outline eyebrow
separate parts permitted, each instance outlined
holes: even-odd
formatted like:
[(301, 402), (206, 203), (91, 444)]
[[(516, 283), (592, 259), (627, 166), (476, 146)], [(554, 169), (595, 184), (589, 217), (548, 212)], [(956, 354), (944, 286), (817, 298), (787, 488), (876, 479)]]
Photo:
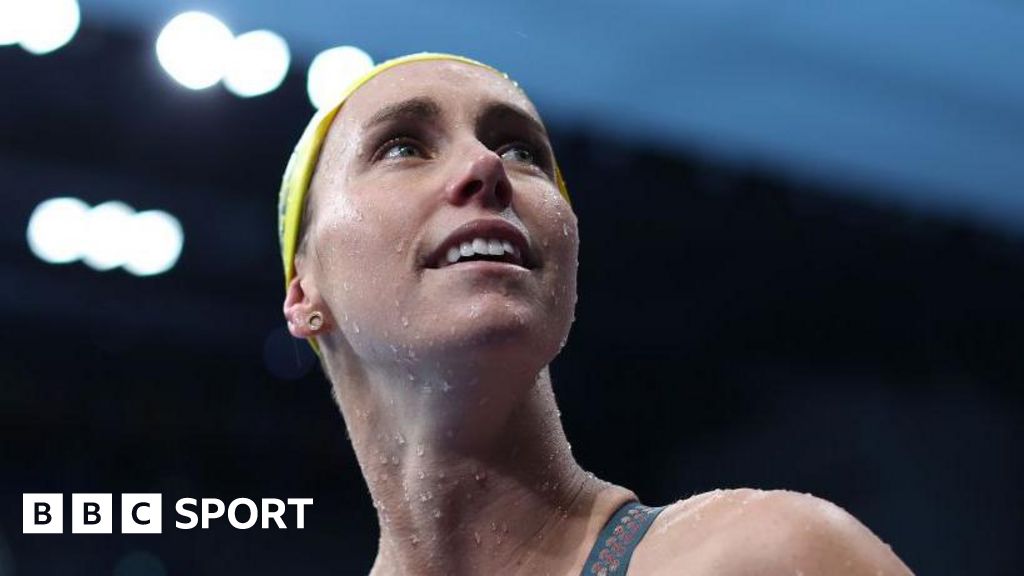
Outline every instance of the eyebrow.
[(432, 99), (424, 97), (418, 97), (386, 106), (375, 114), (364, 126), (364, 130), (369, 130), (379, 125), (403, 119), (430, 120), (440, 117), (442, 114), (440, 105)]
[(541, 123), (525, 110), (515, 105), (501, 101), (488, 104), (478, 116), (477, 120), (481, 125), (489, 121), (508, 122), (508, 121), (525, 123), (534, 131), (546, 137), (548, 136), (545, 127)]
[[(380, 125), (399, 120), (432, 120), (442, 116), (441, 106), (433, 99), (426, 97), (417, 97), (386, 106), (376, 113), (364, 124), (364, 130), (370, 130)], [(547, 137), (547, 132), (544, 126), (530, 114), (518, 106), (504, 102), (492, 102), (486, 106), (477, 117), (478, 123), (484, 123), (488, 121), (517, 121), (527, 124), (530, 128), (538, 133)]]

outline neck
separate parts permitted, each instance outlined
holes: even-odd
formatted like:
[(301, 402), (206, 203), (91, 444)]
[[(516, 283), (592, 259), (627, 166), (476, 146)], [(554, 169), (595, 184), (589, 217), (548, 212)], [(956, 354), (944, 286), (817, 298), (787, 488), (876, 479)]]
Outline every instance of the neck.
[(380, 544), (372, 574), (578, 573), (603, 522), (625, 501), (636, 498), (632, 492), (597, 479), (576, 464), (561, 425), (547, 368), (535, 373), (506, 371), (482, 376), (481, 372), (452, 370), (418, 375), (402, 370), (348, 372), (335, 378), (335, 389), (360, 467), (370, 490), (380, 527)]

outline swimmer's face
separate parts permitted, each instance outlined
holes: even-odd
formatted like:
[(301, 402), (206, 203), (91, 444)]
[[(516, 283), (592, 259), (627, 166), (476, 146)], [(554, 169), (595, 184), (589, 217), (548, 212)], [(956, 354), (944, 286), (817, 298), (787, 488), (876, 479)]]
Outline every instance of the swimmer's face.
[[(534, 105), (508, 80), (488, 69), (451, 61), (429, 61), (399, 65), (370, 80), (346, 102), (327, 135), (307, 201), (312, 203), (305, 248), (296, 260), (296, 268), (313, 308), (328, 312), (327, 330), (344, 338), (354, 353), (368, 363), (422, 360), (517, 362), (517, 367), (542, 368), (558, 353), (568, 334), (576, 300), (578, 234), (576, 217), (555, 184), (553, 152)], [(478, 239), (501, 254), (461, 256)], [(303, 316), (297, 314), (292, 324), (301, 326)], [(449, 253), (461, 260), (449, 264)]]

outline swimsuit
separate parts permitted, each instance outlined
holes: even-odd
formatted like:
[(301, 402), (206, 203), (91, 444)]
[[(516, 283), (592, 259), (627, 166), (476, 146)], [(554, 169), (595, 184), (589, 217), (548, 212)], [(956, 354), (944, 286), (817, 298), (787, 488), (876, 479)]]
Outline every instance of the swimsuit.
[(599, 535), (584, 566), (581, 576), (624, 576), (627, 572), (630, 560), (634, 550), (657, 516), (665, 507), (648, 507), (632, 500), (620, 507), (608, 520)]

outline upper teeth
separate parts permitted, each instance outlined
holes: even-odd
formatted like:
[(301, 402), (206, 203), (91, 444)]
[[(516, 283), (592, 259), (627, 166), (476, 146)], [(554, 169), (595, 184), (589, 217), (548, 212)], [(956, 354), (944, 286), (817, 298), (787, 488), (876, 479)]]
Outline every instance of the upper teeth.
[(464, 241), (460, 245), (450, 247), (446, 253), (447, 263), (452, 264), (458, 261), (460, 258), (473, 256), (475, 254), (500, 256), (507, 253), (512, 254), (518, 261), (519, 257), (518, 250), (508, 241), (493, 239), (476, 238), (470, 241)]

